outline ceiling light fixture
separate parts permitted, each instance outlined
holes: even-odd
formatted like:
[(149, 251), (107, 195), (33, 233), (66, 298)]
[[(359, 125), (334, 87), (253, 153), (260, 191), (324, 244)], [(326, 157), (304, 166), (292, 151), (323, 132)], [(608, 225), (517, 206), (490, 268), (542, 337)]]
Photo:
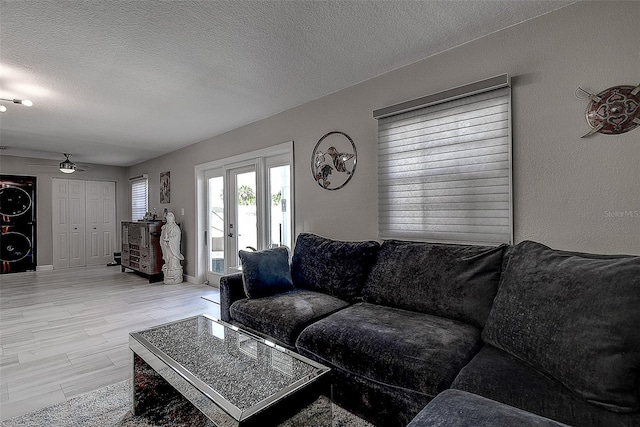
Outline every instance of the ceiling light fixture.
[[(23, 105), (29, 107), (33, 106), (33, 102), (30, 100), (26, 99), (24, 100), (18, 99), (0, 98), (0, 101), (7, 102), (11, 102), (15, 104), (18, 104)], [(2, 105), (0, 105), (0, 112), (6, 112), (7, 110), (6, 106)]]
[(60, 171), (64, 173), (69, 174), (74, 173), (76, 170), (76, 164), (69, 160), (69, 158), (70, 154), (63, 153), (66, 156), (66, 160), (60, 163), (59, 168)]

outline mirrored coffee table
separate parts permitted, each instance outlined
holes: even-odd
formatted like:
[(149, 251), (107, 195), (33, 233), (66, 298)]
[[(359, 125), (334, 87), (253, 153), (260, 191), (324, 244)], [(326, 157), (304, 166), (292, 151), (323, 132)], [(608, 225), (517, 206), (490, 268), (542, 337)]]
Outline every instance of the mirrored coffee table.
[(130, 334), (129, 344), (133, 357), (133, 413), (147, 418), (159, 424), (226, 427), (267, 426), (331, 426), (331, 386), (329, 376), (329, 368), (226, 323), (203, 314)]

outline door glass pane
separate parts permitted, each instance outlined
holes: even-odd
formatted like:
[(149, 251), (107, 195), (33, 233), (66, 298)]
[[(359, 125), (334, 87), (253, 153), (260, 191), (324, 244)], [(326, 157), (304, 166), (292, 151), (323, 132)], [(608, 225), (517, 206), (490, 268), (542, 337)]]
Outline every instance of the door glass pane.
[(256, 192), (256, 171), (249, 171), (251, 172), (239, 173), (236, 176), (236, 214), (237, 216), (235, 233), (238, 250), (258, 250), (257, 230)]
[(291, 249), (291, 239), (290, 208), (289, 204), (290, 200), (290, 169), (289, 165), (286, 165), (269, 168), (269, 188), (270, 199), (269, 207), (270, 226), (269, 239), (270, 237), (269, 247), (287, 246)]
[(224, 243), (225, 239), (224, 234), (224, 180), (222, 176), (210, 178), (208, 181), (208, 193), (209, 215), (208, 221), (209, 257), (209, 271), (218, 274), (224, 274)]

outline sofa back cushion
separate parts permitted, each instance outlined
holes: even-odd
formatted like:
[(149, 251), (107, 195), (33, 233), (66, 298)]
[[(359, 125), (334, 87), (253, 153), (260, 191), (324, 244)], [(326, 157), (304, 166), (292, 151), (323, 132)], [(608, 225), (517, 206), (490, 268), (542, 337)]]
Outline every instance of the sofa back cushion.
[(515, 356), (561, 382), (575, 393), (592, 403), (616, 412), (631, 412), (639, 409), (640, 355), (640, 257), (598, 255), (554, 250), (538, 243), (525, 241), (510, 249), (507, 255), (499, 289), (483, 334), (485, 341)]
[(350, 302), (354, 302), (360, 299), (361, 289), (374, 261), (380, 244), (374, 241), (348, 242), (333, 240), (309, 233), (300, 233), (297, 239), (291, 264), (291, 274), (295, 287), (322, 292)]
[(505, 246), (494, 247), (425, 243), (389, 240), (381, 245), (376, 263), (373, 267), (363, 290), (363, 297), (366, 302), (415, 311), (461, 321), (482, 328), (488, 315), (497, 290)]

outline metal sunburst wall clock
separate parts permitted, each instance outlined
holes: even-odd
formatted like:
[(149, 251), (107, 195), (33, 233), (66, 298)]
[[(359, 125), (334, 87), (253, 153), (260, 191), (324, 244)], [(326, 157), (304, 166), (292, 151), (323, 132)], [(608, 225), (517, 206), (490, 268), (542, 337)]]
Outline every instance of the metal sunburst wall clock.
[(356, 168), (357, 154), (355, 145), (352, 139), (345, 133), (337, 131), (333, 131), (324, 135), (317, 143), (314, 148), (311, 158), (311, 169), (314, 179), (321, 188), (328, 190), (337, 190), (344, 187), (352, 178)]
[(636, 86), (621, 85), (611, 87), (597, 94), (592, 94), (581, 88), (576, 89), (586, 94), (590, 100), (585, 113), (588, 125), (592, 128), (583, 138), (597, 133), (601, 133), (607, 135), (615, 135), (628, 132), (640, 126), (640, 85)]

